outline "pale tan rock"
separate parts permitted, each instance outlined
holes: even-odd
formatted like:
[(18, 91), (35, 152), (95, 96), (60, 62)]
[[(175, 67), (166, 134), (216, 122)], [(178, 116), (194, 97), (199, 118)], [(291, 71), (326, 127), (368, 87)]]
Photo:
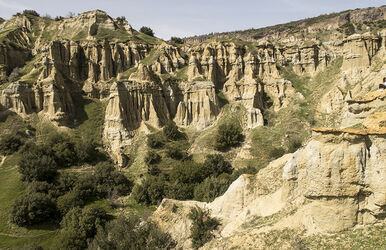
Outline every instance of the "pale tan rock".
[(215, 121), (217, 116), (219, 113), (219, 108), (217, 98), (215, 91), (214, 84), (209, 81), (196, 81), (192, 83), (186, 83), (183, 94), (184, 96), (182, 101), (178, 104), (177, 111), (176, 115), (174, 119), (177, 124), (181, 126), (185, 126), (194, 125), (198, 129), (202, 129), (210, 125)]

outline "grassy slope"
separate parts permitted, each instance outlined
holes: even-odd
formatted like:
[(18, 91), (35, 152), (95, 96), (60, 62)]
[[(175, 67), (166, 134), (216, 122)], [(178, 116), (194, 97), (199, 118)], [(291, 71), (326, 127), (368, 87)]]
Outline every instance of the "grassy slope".
[(45, 225), (40, 228), (32, 228), (28, 229), (19, 227), (9, 222), (9, 217), (12, 205), (16, 199), (24, 193), (25, 189), (25, 184), (22, 183), (16, 165), (17, 161), (20, 156), (16, 153), (5, 160), (4, 164), (0, 166), (0, 243), (0, 248), (11, 249), (33, 243), (40, 243), (43, 247), (48, 247), (52, 246), (52, 237), (56, 235), (56, 231), (51, 229), (44, 229)]

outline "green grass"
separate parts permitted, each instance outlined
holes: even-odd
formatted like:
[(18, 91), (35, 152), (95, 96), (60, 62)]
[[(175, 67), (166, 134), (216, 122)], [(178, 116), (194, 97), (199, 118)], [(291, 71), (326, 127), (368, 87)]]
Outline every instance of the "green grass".
[(163, 53), (162, 50), (155, 48), (153, 48), (150, 52), (148, 56), (144, 58), (141, 62), (143, 64), (149, 66), (155, 63), (157, 60), (162, 54)]
[(311, 92), (311, 90), (307, 87), (310, 83), (310, 78), (306, 76), (300, 76), (295, 73), (293, 69), (293, 65), (291, 64), (285, 67), (277, 65), (278, 69), (280, 73), (283, 77), (284, 78), (292, 82), (293, 85), (296, 90), (297, 91), (303, 94), (303, 96), (308, 96)]
[(10, 223), (10, 219), (9, 217), (12, 205), (16, 199), (24, 193), (25, 189), (25, 184), (20, 179), (20, 175), (17, 168), (17, 163), (20, 157), (17, 152), (14, 155), (8, 156), (3, 165), (0, 166), (0, 248), (8, 249), (12, 249), (32, 243), (42, 243), (47, 246), (48, 246), (57, 232), (54, 230), (48, 230), (43, 227), (39, 228), (37, 227), (33, 229), (22, 228)]
[[(125, 31), (120, 29), (114, 30), (102, 28), (99, 27), (96, 36), (95, 34), (95, 39), (99, 40), (103, 40), (106, 39), (111, 40), (126, 41), (130, 40), (130, 34)], [(77, 36), (79, 34), (78, 32)]]
[(120, 74), (120, 78), (121, 80), (125, 80), (129, 79), (130, 75), (137, 71), (138, 68), (136, 67), (132, 67), (128, 69), (127, 70)]
[(10, 26), (10, 27), (3, 29), (0, 30), (0, 43), (4, 41), (5, 41), (5, 38), (6, 40), (8, 34), (18, 29), (20, 27), (16, 26)]
[(176, 73), (175, 78), (178, 80), (183, 81), (187, 81), (188, 79), (187, 74), (188, 66), (186, 66), (182, 68), (177, 70)]
[(85, 137), (100, 145), (102, 144), (102, 135), (103, 127), (105, 116), (105, 110), (107, 105), (107, 101), (101, 101), (97, 99), (83, 98), (81, 101), (82, 104), (77, 106), (82, 107), (81, 110), (78, 110), (79, 118), (80, 125), (75, 129), (75, 134)]

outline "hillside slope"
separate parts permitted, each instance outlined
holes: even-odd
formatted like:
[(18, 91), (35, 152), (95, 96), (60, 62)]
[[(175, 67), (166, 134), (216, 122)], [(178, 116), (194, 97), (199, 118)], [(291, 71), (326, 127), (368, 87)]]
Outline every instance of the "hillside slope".
[[(51, 19), (28, 13), (16, 15), (0, 24), (0, 113), (1, 137), (21, 135), (36, 143), (46, 143), (45, 136), (59, 132), (69, 137), (84, 140), (81, 145), (60, 138), (69, 148), (58, 148), (66, 157), (67, 149), (92, 148), (103, 154), (87, 162), (76, 162), (61, 169), (59, 176), (68, 171), (80, 177), (85, 173), (94, 173), (100, 157), (113, 163), (117, 172), (122, 173), (135, 184), (132, 194), (119, 195), (113, 192), (103, 199), (96, 197), (84, 206), (96, 203), (109, 204), (113, 216), (134, 211), (140, 213), (158, 208), (150, 218), (173, 237), (178, 247), (191, 248), (189, 212), (192, 206), (210, 210), (208, 216), (219, 218), (222, 224), (213, 234), (217, 236), (203, 248), (260, 247), (269, 246), (273, 239), (267, 236), (268, 232), (278, 234), (285, 243), (282, 247), (300, 243), (287, 240), (291, 234), (296, 234), (306, 243), (323, 233), (334, 233), (363, 227), (371, 233), (373, 224), (378, 224), (383, 233), (386, 206), (385, 185), (385, 91), (376, 91), (386, 73), (386, 49), (385, 6), (381, 7), (349, 11), (262, 29), (192, 38), (185, 45), (175, 45), (133, 30), (124, 18), (114, 18), (99, 10), (82, 13), (76, 17)], [(8, 221), (0, 225), (1, 233), (11, 230), (14, 234), (1, 236), (12, 238), (3, 246), (10, 247), (25, 244), (25, 234), (46, 246), (55, 245), (58, 222), (51, 228), (39, 230), (18, 227)], [(30, 184), (21, 181), (17, 171), (23, 151), (4, 156), (1, 166), (2, 175), (10, 173), (18, 194), (24, 195)], [(229, 127), (240, 134), (227, 136), (233, 141), (224, 147), (219, 147), (219, 136)], [(0, 215), (6, 217), (12, 207), (3, 206)], [(223, 168), (209, 171), (211, 160)], [(384, 244), (375, 236), (375, 244)], [(179, 201), (193, 198), (200, 201)], [(240, 175), (246, 172), (253, 174), (257, 175)], [(350, 230), (347, 235), (356, 235)]]

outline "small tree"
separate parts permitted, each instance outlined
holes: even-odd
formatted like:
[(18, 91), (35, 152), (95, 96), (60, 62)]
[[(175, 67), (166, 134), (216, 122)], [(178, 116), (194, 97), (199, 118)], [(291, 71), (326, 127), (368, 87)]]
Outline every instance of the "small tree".
[(151, 165), (159, 163), (161, 160), (161, 156), (154, 151), (153, 150), (149, 150), (145, 158), (145, 161), (147, 165)]
[(232, 167), (232, 166), (229, 162), (224, 160), (223, 156), (219, 154), (211, 154), (207, 155), (204, 163), (204, 167), (208, 169), (210, 173), (216, 177), (223, 173), (231, 174), (233, 170)]
[(171, 120), (169, 120), (165, 125), (163, 129), (163, 133), (164, 135), (167, 139), (175, 141), (182, 138), (182, 134), (178, 129), (177, 125)]
[(54, 202), (50, 199), (48, 195), (41, 193), (28, 193), (23, 196), (14, 203), (12, 207), (11, 214), (11, 221), (16, 224), (20, 226), (26, 226), (35, 224), (43, 222), (53, 218), (56, 210)]
[(86, 249), (89, 241), (93, 238), (97, 231), (97, 227), (103, 227), (108, 218), (108, 217), (104, 209), (100, 207), (87, 207), (83, 209), (78, 208), (74, 208), (69, 211), (63, 219), (61, 223), (62, 231), (61, 229), (59, 244), (62, 249)]
[(21, 155), (23, 156), (19, 162), (19, 172), (21, 173), (22, 177), (21, 177), (23, 181), (31, 182), (34, 181), (42, 181), (53, 182), (57, 174), (57, 165), (53, 158), (37, 145), (33, 144), (32, 146), (27, 146), (28, 149), (23, 149)]
[(171, 37), (171, 42), (175, 43), (176, 44), (184, 44), (184, 40), (182, 38), (176, 37)]
[(25, 15), (30, 15), (39, 17), (41, 15), (39, 13), (34, 10), (24, 10), (23, 13)]
[(147, 143), (150, 148), (160, 148), (164, 146), (164, 139), (162, 135), (163, 134), (157, 133), (153, 134), (151, 134), (147, 136)]
[(215, 147), (216, 149), (221, 150), (225, 150), (229, 148), (229, 147), (233, 147), (239, 145), (242, 140), (243, 140), (242, 129), (239, 123), (232, 122), (230, 123), (221, 124), (218, 129), (216, 138)]
[(20, 135), (16, 134), (6, 134), (0, 137), (0, 153), (6, 155), (12, 154), (13, 153), (17, 151), (23, 143), (23, 140)]
[(209, 211), (200, 209), (199, 207), (195, 207), (190, 210), (188, 217), (192, 220), (192, 224), (190, 229), (191, 231), (192, 247), (196, 249), (200, 248), (202, 246), (213, 238), (211, 231), (216, 230), (221, 223), (216, 219), (209, 216)]
[(143, 33), (150, 36), (154, 37), (154, 33), (152, 29), (149, 27), (144, 26), (142, 27), (141, 27), (139, 31), (142, 33)]
[(137, 216), (130, 214), (128, 218), (122, 215), (107, 223), (106, 224), (105, 228), (99, 227), (94, 239), (89, 248), (92, 249), (173, 249), (176, 245), (170, 235), (161, 231), (155, 223), (147, 221), (143, 221)]

